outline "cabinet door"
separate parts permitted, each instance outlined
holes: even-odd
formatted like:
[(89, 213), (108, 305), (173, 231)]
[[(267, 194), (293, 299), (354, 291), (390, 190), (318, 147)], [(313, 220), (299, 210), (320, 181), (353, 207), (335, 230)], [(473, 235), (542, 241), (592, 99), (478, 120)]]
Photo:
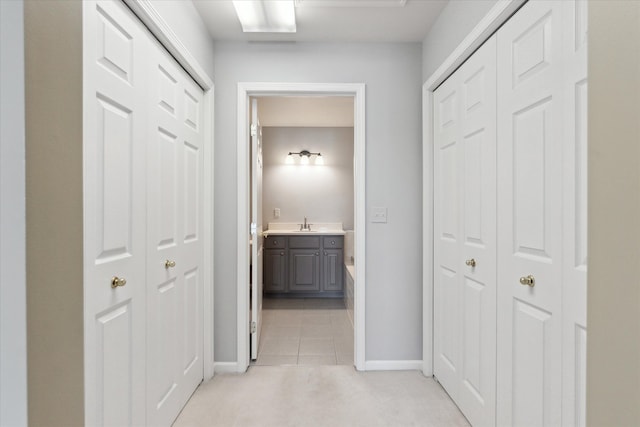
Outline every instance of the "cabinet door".
[(324, 249), (322, 260), (322, 291), (343, 291), (343, 249)]
[(563, 1), (532, 1), (525, 4), (498, 32), (498, 221), (500, 228), (498, 239), (498, 287), (497, 404), (498, 424), (506, 426), (557, 426), (561, 424), (562, 358), (561, 354), (562, 230), (562, 182), (563, 126), (563, 67), (566, 60), (562, 52), (563, 28), (561, 13)]
[(291, 249), (289, 252), (289, 264), (290, 268), (289, 285), (289, 291), (299, 292), (304, 291), (315, 292), (320, 291), (320, 249)]
[(286, 292), (287, 262), (286, 251), (283, 249), (268, 249), (264, 251), (264, 256), (263, 260), (264, 264), (264, 274), (263, 278), (264, 282), (264, 287), (266, 292)]

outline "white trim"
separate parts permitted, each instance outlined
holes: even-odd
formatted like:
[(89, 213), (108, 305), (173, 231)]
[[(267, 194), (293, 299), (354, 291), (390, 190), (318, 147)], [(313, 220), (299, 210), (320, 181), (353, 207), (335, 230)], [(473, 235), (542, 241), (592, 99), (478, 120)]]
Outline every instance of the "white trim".
[(232, 373), (243, 372), (247, 369), (240, 371), (238, 369), (238, 364), (235, 362), (216, 362), (213, 366), (213, 370), (215, 374), (226, 373)]
[(354, 262), (356, 271), (354, 304), (355, 308), (354, 349), (354, 363), (357, 370), (366, 370), (365, 359), (365, 296), (366, 200), (365, 185), (366, 181), (365, 152), (366, 148), (365, 117), (365, 85), (350, 83), (238, 83), (237, 98), (237, 246), (237, 372), (244, 372), (249, 366), (249, 308), (248, 283), (249, 248), (249, 138), (247, 130), (249, 126), (249, 96), (284, 96), (293, 94), (314, 96), (349, 95), (354, 96), (354, 191), (355, 199), (354, 210), (355, 222), (354, 226), (355, 240)]
[(433, 91), (443, 82), (479, 47), (502, 25), (506, 22), (509, 18), (527, 0), (499, 0), (496, 4), (474, 28), (426, 81), (423, 86), (423, 353), (422, 370), (425, 376), (433, 376), (433, 246), (434, 242), (433, 227), (433, 138), (432, 132), (433, 108)]
[(204, 244), (203, 295), (203, 356), (204, 380), (210, 379), (214, 373), (214, 274), (213, 269), (214, 249), (214, 208), (213, 203), (214, 181), (214, 84), (212, 79), (154, 7), (150, 0), (122, 0), (187, 72), (204, 90), (204, 143), (203, 154), (206, 162), (204, 173), (204, 187), (205, 199), (203, 209), (205, 221), (203, 233)]
[(204, 122), (204, 140), (209, 142), (204, 144), (203, 153), (206, 165), (208, 161), (209, 167), (204, 167), (204, 228), (203, 232), (204, 240), (204, 248), (203, 279), (204, 283), (203, 296), (203, 361), (204, 365), (203, 376), (205, 381), (213, 377), (215, 371), (214, 366), (214, 240), (214, 121), (214, 88), (212, 87), (204, 93), (204, 116), (210, 118)]
[(214, 87), (213, 81), (204, 70), (199, 63), (171, 28), (157, 11), (150, 0), (122, 0), (146, 26), (150, 31), (171, 54), (178, 62), (194, 79), (205, 91)]
[(423, 91), (423, 175), (423, 365), (422, 369), (425, 376), (433, 376), (433, 302), (433, 262), (434, 258), (433, 217), (433, 168), (432, 129), (433, 118), (432, 109), (433, 93), (424, 86)]
[(388, 371), (411, 370), (422, 370), (423, 362), (422, 360), (370, 360), (366, 362), (365, 367), (367, 371)]

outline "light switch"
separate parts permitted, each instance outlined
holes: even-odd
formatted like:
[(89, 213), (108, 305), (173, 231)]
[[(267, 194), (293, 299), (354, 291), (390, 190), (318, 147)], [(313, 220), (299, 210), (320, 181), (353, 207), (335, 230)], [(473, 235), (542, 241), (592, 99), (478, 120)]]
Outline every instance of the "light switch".
[(281, 211), (280, 213), (280, 208), (274, 208), (274, 218), (280, 218), (280, 217)]
[(371, 222), (376, 223), (387, 223), (387, 208), (385, 207), (373, 207), (372, 209)]

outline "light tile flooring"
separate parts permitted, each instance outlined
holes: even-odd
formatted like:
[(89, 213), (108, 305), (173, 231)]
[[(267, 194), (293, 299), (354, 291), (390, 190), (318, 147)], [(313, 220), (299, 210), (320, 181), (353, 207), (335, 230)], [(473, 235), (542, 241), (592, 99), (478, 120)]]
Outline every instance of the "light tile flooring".
[(258, 357), (253, 364), (260, 365), (353, 365), (354, 358), (353, 335), (353, 327), (348, 316), (342, 299), (325, 299), (313, 298), (287, 299), (265, 298), (263, 302), (263, 322)]

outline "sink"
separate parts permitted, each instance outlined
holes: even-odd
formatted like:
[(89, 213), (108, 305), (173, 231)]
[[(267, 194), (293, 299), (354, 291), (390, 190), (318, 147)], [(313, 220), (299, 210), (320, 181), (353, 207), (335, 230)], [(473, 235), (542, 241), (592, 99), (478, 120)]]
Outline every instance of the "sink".
[(342, 223), (333, 223), (313, 222), (311, 230), (300, 230), (300, 223), (268, 223), (267, 228), (264, 232), (264, 236), (275, 235), (307, 235), (305, 234), (314, 235), (344, 235), (343, 227)]

